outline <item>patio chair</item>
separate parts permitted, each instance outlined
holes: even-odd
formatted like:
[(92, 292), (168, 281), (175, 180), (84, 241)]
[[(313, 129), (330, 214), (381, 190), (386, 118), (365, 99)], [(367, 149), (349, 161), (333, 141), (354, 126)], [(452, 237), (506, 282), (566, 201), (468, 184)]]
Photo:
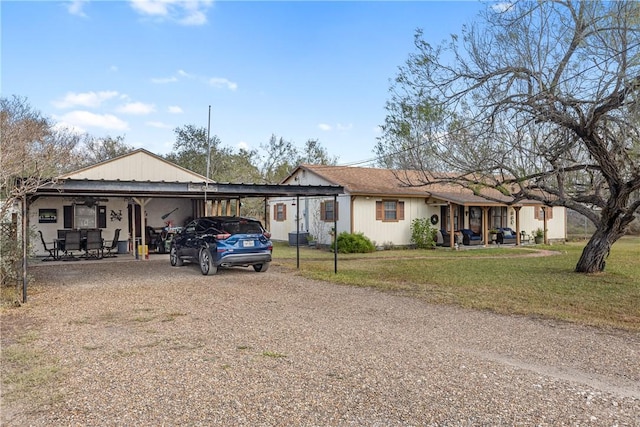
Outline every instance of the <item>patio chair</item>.
[(38, 230), (42, 244), (44, 248), (44, 250), (48, 252), (48, 256), (41, 261), (52, 261), (57, 260), (56, 251), (54, 244), (55, 243), (51, 243), (52, 247), (50, 249), (47, 245), (43, 236), (42, 231)]
[(470, 229), (462, 229), (461, 232), (463, 236), (463, 244), (468, 246), (469, 245), (482, 245), (483, 243), (482, 236), (479, 234), (474, 232)]
[(498, 230), (499, 232), (497, 238), (497, 242), (500, 244), (516, 244), (517, 240), (515, 231), (510, 228), (499, 228)]
[[(119, 236), (121, 229), (119, 229), (119, 228), (115, 230), (114, 236), (112, 240), (110, 245), (103, 245), (102, 249), (103, 253), (102, 256), (105, 257), (116, 257), (118, 256), (111, 252), (116, 248), (118, 244)], [(104, 252), (105, 248), (107, 251), (106, 255)]]
[(65, 260), (79, 260), (73, 254), (74, 251), (81, 251), (81, 242), (82, 238), (81, 235), (81, 231), (77, 230), (67, 231), (65, 234)]
[(87, 235), (85, 249), (85, 256), (87, 259), (90, 258), (98, 259), (102, 258), (101, 253), (103, 249), (102, 231), (99, 229), (94, 230), (88, 230)]

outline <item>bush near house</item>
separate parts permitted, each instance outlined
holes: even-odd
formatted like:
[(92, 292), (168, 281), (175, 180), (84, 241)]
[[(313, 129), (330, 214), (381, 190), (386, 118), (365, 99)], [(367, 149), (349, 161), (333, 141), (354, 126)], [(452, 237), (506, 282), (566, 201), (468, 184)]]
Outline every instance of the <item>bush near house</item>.
[(337, 238), (337, 243), (338, 253), (369, 253), (375, 251), (375, 247), (371, 240), (362, 233), (353, 233), (341, 232)]
[(436, 229), (431, 226), (429, 219), (425, 218), (415, 218), (411, 224), (411, 243), (420, 249), (433, 249), (436, 245)]

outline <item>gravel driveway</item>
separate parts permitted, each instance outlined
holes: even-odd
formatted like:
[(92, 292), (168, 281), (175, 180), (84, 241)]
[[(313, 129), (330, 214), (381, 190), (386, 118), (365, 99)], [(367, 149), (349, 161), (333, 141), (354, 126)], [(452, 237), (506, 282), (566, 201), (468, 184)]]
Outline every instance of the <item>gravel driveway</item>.
[(18, 348), (36, 350), (59, 369), (50, 381), (25, 394), (18, 393), (14, 384), (3, 385), (2, 426), (207, 426), (366, 426), (587, 425), (591, 426), (640, 425), (640, 335), (522, 317), (505, 316), (431, 304), (405, 297), (304, 279), (274, 264), (267, 273), (256, 273), (251, 269), (224, 270), (214, 277), (203, 277), (196, 266), (171, 268), (167, 260), (46, 264), (30, 270), (36, 279), (26, 306), (2, 314), (2, 352)]

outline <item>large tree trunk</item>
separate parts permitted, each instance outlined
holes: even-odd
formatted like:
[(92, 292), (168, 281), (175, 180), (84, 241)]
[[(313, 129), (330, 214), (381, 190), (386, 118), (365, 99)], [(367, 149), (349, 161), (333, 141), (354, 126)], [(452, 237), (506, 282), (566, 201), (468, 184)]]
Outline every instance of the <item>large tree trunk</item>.
[(574, 271), (581, 273), (595, 273), (604, 271), (607, 258), (611, 247), (618, 239), (624, 235), (624, 228), (619, 225), (616, 227), (608, 228), (603, 230), (598, 228), (585, 247), (579, 260)]

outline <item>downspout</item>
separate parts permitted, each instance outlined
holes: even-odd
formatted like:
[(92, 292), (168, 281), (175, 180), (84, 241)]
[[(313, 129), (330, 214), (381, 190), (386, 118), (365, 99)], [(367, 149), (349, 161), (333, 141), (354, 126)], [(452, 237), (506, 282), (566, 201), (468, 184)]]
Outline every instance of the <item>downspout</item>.
[(347, 230), (351, 233), (354, 233), (355, 228), (354, 227), (354, 207), (355, 201), (357, 196), (351, 196), (350, 201), (350, 230)]

